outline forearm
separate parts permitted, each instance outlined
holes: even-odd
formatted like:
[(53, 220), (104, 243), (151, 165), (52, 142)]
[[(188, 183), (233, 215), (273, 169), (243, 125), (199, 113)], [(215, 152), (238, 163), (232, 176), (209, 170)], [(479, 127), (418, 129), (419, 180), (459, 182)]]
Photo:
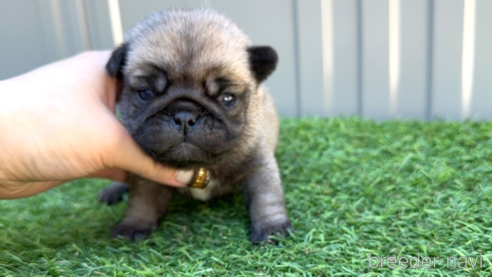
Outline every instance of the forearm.
[(12, 199), (23, 198), (35, 195), (55, 187), (63, 183), (64, 182), (26, 182), (28, 183), (22, 182), (23, 183), (15, 182), (4, 182), (0, 181), (0, 199)]

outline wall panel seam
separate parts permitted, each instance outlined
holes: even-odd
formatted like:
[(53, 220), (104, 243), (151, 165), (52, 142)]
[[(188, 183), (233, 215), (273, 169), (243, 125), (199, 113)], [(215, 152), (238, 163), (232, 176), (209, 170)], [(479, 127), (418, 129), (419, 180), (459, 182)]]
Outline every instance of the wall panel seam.
[(299, 33), (298, 31), (300, 27), (299, 24), (299, 18), (297, 5), (299, 4), (297, 0), (292, 0), (292, 10), (293, 28), (294, 58), (295, 85), (296, 103), (296, 116), (299, 118), (304, 111), (301, 111), (302, 107), (301, 100), (301, 90), (300, 69), (300, 56), (299, 37)]

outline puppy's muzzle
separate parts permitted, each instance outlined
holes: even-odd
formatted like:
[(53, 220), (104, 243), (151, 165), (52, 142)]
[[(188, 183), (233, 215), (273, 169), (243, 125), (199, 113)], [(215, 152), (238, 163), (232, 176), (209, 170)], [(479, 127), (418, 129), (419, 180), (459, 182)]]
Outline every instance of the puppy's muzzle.
[(181, 132), (186, 133), (188, 132), (192, 129), (196, 122), (196, 115), (192, 113), (188, 112), (179, 112), (173, 116), (173, 119), (176, 126)]
[(185, 134), (190, 132), (194, 128), (195, 124), (198, 119), (200, 115), (200, 108), (197, 104), (187, 100), (178, 100), (166, 108), (167, 112), (173, 117), (173, 121), (176, 128), (181, 132)]

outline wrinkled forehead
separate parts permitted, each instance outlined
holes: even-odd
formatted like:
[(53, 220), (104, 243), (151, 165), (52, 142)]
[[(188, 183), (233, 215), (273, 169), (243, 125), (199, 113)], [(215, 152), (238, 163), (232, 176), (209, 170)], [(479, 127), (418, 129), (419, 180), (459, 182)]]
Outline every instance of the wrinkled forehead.
[(246, 40), (242, 41), (235, 41), (216, 33), (176, 33), (162, 32), (148, 34), (130, 43), (130, 47), (126, 63), (126, 69), (127, 73), (133, 74), (137, 72), (145, 71), (150, 65), (163, 70), (169, 79), (181, 79), (186, 78), (194, 81), (203, 80), (214, 76), (219, 77), (223, 75), (233, 76), (250, 81), (251, 75), (249, 68), (248, 55), (246, 49), (248, 44)]

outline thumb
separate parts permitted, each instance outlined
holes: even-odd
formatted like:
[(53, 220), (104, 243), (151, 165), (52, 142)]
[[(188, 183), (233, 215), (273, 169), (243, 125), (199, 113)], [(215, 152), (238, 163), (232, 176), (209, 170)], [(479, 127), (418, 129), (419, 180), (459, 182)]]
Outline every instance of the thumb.
[(142, 149), (138, 146), (131, 136), (125, 131), (121, 136), (118, 145), (112, 155), (112, 167), (119, 168), (133, 173), (150, 180), (167, 185), (178, 187), (184, 187), (191, 182), (194, 174), (193, 170), (179, 170), (161, 165), (144, 153)]

